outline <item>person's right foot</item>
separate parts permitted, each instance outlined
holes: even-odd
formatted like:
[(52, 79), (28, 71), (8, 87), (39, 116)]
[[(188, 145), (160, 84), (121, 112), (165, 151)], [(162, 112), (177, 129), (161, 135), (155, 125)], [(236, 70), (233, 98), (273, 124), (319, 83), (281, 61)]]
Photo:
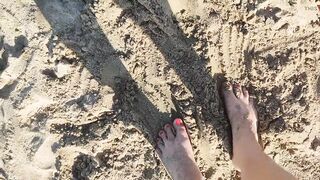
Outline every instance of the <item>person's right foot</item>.
[(249, 94), (247, 90), (238, 84), (232, 85), (228, 82), (224, 84), (223, 94), (228, 117), (230, 121), (232, 129), (233, 143), (233, 162), (236, 167), (241, 169), (256, 153), (262, 151), (262, 150), (258, 142), (257, 127), (257, 119), (256, 112), (254, 108), (253, 104), (250, 100)]

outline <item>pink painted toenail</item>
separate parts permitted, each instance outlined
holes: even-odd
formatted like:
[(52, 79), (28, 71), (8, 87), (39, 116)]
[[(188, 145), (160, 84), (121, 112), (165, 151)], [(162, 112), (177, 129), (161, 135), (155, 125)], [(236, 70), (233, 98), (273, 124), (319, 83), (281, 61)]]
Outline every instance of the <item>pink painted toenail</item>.
[(181, 119), (177, 118), (175, 121), (175, 123), (177, 126), (181, 126), (183, 123)]
[(166, 124), (165, 127), (166, 128), (170, 128), (170, 124)]

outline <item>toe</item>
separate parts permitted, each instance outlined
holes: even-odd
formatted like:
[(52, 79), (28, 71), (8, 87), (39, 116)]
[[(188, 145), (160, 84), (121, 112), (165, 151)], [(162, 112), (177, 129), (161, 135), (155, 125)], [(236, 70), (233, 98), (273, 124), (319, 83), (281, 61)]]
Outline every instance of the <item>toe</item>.
[(182, 120), (178, 118), (176, 120), (175, 118), (173, 125), (176, 131), (176, 137), (181, 138), (181, 137), (184, 138), (188, 138), (188, 133), (187, 135), (186, 129)]
[(164, 143), (167, 139), (167, 136), (165, 131), (164, 130), (160, 130), (159, 132), (159, 136), (163, 141)]
[(227, 101), (226, 103), (228, 103), (228, 101), (234, 100), (236, 100), (236, 97), (234, 93), (233, 94), (232, 86), (230, 82), (225, 82), (223, 85), (223, 93), (225, 101)]
[(162, 155), (162, 152), (160, 148), (158, 147), (156, 147), (155, 150), (158, 155)]
[(172, 125), (168, 124), (167, 123), (164, 127), (164, 129), (167, 135), (168, 140), (173, 140), (175, 136), (174, 135), (172, 127)]
[(164, 149), (164, 144), (161, 138), (157, 138), (157, 147), (160, 151), (161, 149), (161, 153)]
[(247, 103), (248, 101), (249, 103), (249, 97), (250, 99), (249, 94), (246, 88), (244, 87), (242, 87), (243, 97)]
[(234, 95), (238, 98), (240, 99), (243, 98), (243, 94), (242, 89), (240, 84), (236, 83), (235, 85), (234, 83), (233, 89)]
[(248, 99), (249, 99), (249, 95), (248, 90), (244, 87), (242, 87), (243, 96)]

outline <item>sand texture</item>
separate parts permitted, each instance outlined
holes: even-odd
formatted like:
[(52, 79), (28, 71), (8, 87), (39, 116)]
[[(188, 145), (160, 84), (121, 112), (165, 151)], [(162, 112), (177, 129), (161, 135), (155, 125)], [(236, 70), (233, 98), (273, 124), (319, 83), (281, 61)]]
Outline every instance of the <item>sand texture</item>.
[(171, 121), (172, 109), (179, 110), (188, 125), (197, 162), (205, 178), (216, 180), (240, 179), (238, 174), (230, 161), (231, 148), (231, 131), (220, 94), (221, 83), (226, 80), (239, 82), (248, 88), (256, 104), (260, 122), (259, 127), (264, 151), (279, 164), (301, 179), (320, 179), (320, 17), (320, 2), (305, 0), (259, 0), (255, 1), (241, 0), (226, 1), (220, 0), (1, 0), (0, 6), (0, 179), (21, 180), (74, 179), (128, 180), (135, 179), (169, 179), (153, 148), (156, 134), (164, 124)]

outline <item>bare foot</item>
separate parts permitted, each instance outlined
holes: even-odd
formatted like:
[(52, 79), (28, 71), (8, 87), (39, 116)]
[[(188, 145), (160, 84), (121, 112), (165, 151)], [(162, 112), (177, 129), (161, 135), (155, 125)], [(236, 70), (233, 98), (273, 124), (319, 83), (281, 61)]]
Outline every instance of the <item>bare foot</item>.
[(236, 167), (240, 169), (246, 165), (245, 163), (250, 162), (250, 159), (254, 157), (254, 155), (262, 151), (262, 150), (258, 142), (257, 127), (257, 119), (256, 112), (250, 99), (248, 91), (242, 87), (238, 84), (232, 85), (228, 82), (224, 84), (223, 93), (228, 116), (231, 124), (232, 129), (233, 141), (233, 162)]
[(172, 125), (167, 123), (164, 127), (164, 129), (159, 132), (159, 136), (157, 140), (157, 146), (156, 150), (161, 160), (171, 177), (175, 180), (198, 180), (202, 179), (202, 175), (201, 175), (200, 171), (195, 162), (191, 144), (185, 127), (181, 119), (175, 119)]
[(251, 104), (248, 92), (245, 88), (242, 88), (238, 83), (232, 87), (230, 83), (225, 83), (223, 91), (228, 116), (232, 127), (233, 143), (233, 162), (236, 167), (241, 171), (241, 179), (257, 179), (261, 180), (278, 179), (286, 179), (291, 180), (295, 179), (290, 173), (286, 171), (278, 165), (268, 156), (264, 153), (258, 142), (257, 127), (257, 115), (252, 103)]

